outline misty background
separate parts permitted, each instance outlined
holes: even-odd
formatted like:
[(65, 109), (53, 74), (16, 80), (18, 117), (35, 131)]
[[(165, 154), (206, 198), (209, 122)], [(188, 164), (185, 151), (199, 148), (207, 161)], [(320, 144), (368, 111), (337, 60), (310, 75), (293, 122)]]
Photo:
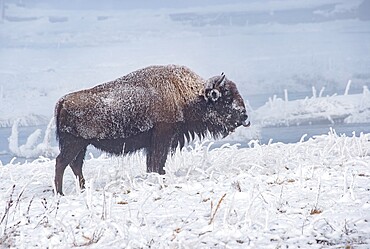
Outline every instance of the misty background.
[[(32, 93), (32, 98), (52, 94), (53, 101), (65, 92), (95, 85), (104, 81), (114, 79), (139, 68), (154, 64), (185, 64), (205, 78), (224, 72), (230, 78), (236, 82), (245, 97), (257, 94), (281, 94), (285, 88), (292, 92), (308, 92), (313, 85), (318, 89), (323, 87), (331, 93), (343, 90), (350, 79), (353, 83), (350, 89), (359, 91), (370, 82), (370, 1), (343, 1), (338, 0), (312, 1), (192, 1), (181, 2), (169, 1), (94, 1), (80, 0), (76, 1), (2, 0), (0, 5), (2, 9), (0, 32), (0, 83), (3, 99), (8, 97), (11, 102), (18, 93)], [(27, 95), (22, 101), (36, 108)], [(40, 110), (45, 116), (47, 110)], [(56, 88), (61, 90), (53, 94)]]
[[(343, 94), (350, 80), (349, 94), (360, 94), (370, 87), (370, 0), (320, 0), (243, 1), (239, 0), (173, 1), (168, 0), (156, 1), (143, 0), (135, 1), (97, 1), (79, 0), (75, 1), (17, 0), (0, 0), (0, 127), (5, 127), (0, 132), (0, 153), (7, 154), (10, 129), (15, 122), (21, 126), (46, 126), (53, 115), (54, 105), (59, 98), (69, 92), (91, 87), (117, 78), (140, 68), (156, 64), (175, 64), (186, 65), (204, 78), (208, 78), (223, 72), (236, 83), (247, 104), (252, 121), (258, 115), (258, 109), (275, 96), (292, 100), (313, 96), (313, 88), (323, 96)], [(330, 117), (321, 126), (309, 127), (298, 126), (281, 128), (281, 121), (278, 126), (265, 132), (264, 142), (271, 138), (279, 141), (278, 135), (294, 134), (295, 140), (305, 133), (311, 134), (309, 129), (317, 129), (312, 134), (325, 133), (338, 122)], [(369, 125), (363, 122), (359, 125), (346, 126), (345, 132), (367, 132)], [(279, 112), (284, 116), (284, 110), (278, 107), (267, 112), (260, 110), (260, 114), (279, 116)], [(24, 141), (34, 128), (30, 128), (25, 134)], [(340, 116), (339, 124), (345, 119), (345, 115)], [(326, 106), (320, 106), (320, 112), (325, 111)]]

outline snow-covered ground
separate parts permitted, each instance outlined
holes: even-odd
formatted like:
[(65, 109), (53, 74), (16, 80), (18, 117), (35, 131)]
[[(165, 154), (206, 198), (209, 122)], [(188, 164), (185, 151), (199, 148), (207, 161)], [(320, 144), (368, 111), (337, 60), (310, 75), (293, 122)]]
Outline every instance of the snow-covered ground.
[(218, 149), (211, 150), (201, 144), (186, 148), (176, 154), (166, 165), (167, 173), (163, 178), (156, 174), (145, 174), (145, 160), (141, 154), (123, 158), (100, 157), (87, 160), (84, 169), (87, 185), (86, 191), (80, 193), (70, 168), (66, 171), (64, 186), (65, 197), (55, 196), (53, 192), (54, 160), (43, 158), (30, 163), (0, 166), (0, 242), (4, 247), (29, 248), (37, 247), (66, 248), (85, 246), (92, 248), (287, 248), (368, 248), (370, 241), (370, 134), (362, 134), (358, 137), (339, 136), (332, 131), (325, 135), (294, 144), (284, 144), (280, 143), (261, 145), (251, 140), (249, 149), (226, 145)]

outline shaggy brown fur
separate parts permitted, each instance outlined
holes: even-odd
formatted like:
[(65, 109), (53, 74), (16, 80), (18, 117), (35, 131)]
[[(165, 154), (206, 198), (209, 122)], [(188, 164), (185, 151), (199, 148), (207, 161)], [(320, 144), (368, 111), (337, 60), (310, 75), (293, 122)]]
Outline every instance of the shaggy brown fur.
[(153, 66), (138, 70), (113, 81), (99, 85), (93, 88), (68, 94), (60, 99), (57, 104), (55, 113), (57, 130), (57, 136), (59, 140), (60, 152), (56, 160), (55, 184), (57, 193), (62, 194), (62, 184), (64, 171), (68, 163), (79, 180), (81, 187), (84, 188), (84, 180), (82, 172), (82, 166), (87, 146), (91, 144), (100, 149), (109, 153), (117, 155), (129, 153), (144, 149), (147, 155), (147, 171), (164, 174), (164, 167), (168, 153), (178, 146), (183, 147), (186, 139), (190, 140), (196, 136), (203, 137), (208, 131), (213, 137), (225, 136), (241, 125), (249, 126), (245, 121), (247, 117), (244, 103), (234, 83), (226, 79), (224, 75), (213, 77), (206, 81), (186, 67), (170, 65), (168, 66)]

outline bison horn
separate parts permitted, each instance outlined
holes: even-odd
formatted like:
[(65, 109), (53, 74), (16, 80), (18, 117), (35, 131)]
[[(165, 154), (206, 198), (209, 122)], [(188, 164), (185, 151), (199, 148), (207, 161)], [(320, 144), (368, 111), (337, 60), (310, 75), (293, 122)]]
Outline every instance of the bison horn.
[(214, 87), (218, 87), (223, 86), (225, 79), (225, 75), (222, 71), (221, 76), (216, 82), (214, 85)]

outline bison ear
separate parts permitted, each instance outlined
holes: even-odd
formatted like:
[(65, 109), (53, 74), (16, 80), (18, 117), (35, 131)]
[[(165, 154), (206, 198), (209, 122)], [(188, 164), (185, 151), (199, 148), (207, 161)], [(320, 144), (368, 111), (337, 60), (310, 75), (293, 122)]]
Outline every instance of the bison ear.
[(201, 91), (201, 95), (204, 97), (207, 102), (210, 100), (213, 102), (216, 102), (222, 95), (220, 91), (220, 87), (224, 87), (225, 81), (225, 74), (223, 73), (222, 72), (221, 76), (216, 76), (211, 78), (205, 83), (205, 87), (203, 91)]
[(199, 96), (202, 96), (206, 101), (207, 103), (210, 99), (213, 102), (217, 101), (222, 95), (220, 91), (217, 89), (204, 89), (199, 92)]
[(208, 99), (214, 102), (218, 100), (221, 96), (221, 94), (219, 90), (217, 89), (210, 89), (212, 90), (208, 91), (207, 95), (207, 99)]

